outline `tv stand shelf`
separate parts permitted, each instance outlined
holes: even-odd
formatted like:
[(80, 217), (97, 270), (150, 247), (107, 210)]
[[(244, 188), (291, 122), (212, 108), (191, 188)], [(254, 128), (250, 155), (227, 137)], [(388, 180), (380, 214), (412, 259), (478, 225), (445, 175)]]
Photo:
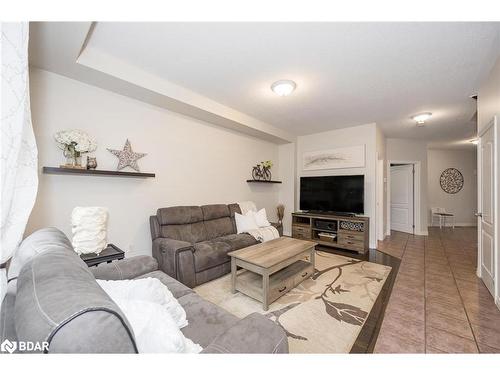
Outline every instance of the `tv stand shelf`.
[[(320, 245), (354, 251), (363, 254), (367, 252), (369, 248), (369, 218), (362, 216), (348, 216), (318, 213), (296, 212), (292, 214), (292, 237), (299, 239), (310, 240), (316, 242)], [(323, 233), (336, 235), (333, 240), (327, 241), (320, 239), (319, 234)]]
[(312, 228), (313, 231), (324, 232), (328, 233), (337, 234), (337, 231), (335, 230), (324, 229), (318, 228)]

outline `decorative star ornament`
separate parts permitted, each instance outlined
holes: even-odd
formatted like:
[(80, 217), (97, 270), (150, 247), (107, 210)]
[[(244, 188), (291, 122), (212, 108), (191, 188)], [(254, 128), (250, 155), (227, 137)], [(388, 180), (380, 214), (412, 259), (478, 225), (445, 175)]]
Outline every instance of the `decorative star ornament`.
[(147, 155), (146, 153), (136, 153), (132, 151), (131, 145), (128, 139), (127, 139), (125, 144), (123, 150), (115, 150), (107, 148), (107, 150), (113, 154), (118, 157), (119, 161), (117, 168), (117, 170), (121, 170), (128, 166), (132, 168), (138, 172), (140, 172), (139, 167), (137, 163), (137, 160)]

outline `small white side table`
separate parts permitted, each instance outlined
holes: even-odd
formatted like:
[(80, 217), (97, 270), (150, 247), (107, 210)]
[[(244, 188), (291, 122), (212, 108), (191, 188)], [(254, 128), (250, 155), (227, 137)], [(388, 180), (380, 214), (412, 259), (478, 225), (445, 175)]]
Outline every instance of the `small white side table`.
[(440, 220), (440, 230), (442, 227), (442, 223), (446, 229), (446, 222), (447, 218), (450, 218), (452, 221), (452, 227), (454, 230), (455, 226), (455, 218), (454, 214), (448, 213), (437, 213), (441, 218), (443, 220)]

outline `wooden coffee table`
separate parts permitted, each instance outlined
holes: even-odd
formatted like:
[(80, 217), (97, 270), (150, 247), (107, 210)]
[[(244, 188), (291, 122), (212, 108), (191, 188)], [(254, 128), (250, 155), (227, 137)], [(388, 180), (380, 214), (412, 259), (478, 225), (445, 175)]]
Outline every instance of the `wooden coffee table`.
[[(231, 258), (231, 283), (232, 293), (239, 291), (261, 302), (265, 311), (271, 303), (279, 298), (308, 278), (312, 276), (314, 269), (315, 247), (318, 243), (286, 237), (281, 237), (273, 240), (228, 253)], [(244, 269), (238, 271), (238, 267)]]

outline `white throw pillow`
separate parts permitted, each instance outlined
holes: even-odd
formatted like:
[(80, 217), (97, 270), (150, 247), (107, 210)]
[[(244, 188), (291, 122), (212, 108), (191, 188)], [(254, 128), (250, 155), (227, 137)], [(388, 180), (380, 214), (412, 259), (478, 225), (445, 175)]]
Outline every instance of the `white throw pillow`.
[(155, 278), (148, 277), (148, 278), (129, 280), (96, 280), (102, 289), (114, 300), (120, 299), (123, 300), (134, 300), (145, 301), (160, 304), (171, 316), (180, 329), (188, 325), (185, 311), (166, 286), (159, 280)]
[(183, 335), (175, 322), (167, 311), (161, 305), (147, 301), (139, 300), (113, 299), (125, 315), (132, 328), (139, 353), (199, 353), (203, 348), (199, 345), (194, 343)]
[(238, 234), (248, 232), (246, 231), (258, 229), (258, 227), (257, 223), (255, 219), (254, 213), (250, 211), (246, 215), (242, 215), (238, 213), (235, 213), (235, 220)]
[(271, 226), (270, 222), (268, 221), (266, 212), (265, 208), (262, 208), (262, 209), (256, 212), (253, 212), (255, 218), (256, 224), (257, 222), (258, 227), (262, 228), (263, 227), (267, 227)]

